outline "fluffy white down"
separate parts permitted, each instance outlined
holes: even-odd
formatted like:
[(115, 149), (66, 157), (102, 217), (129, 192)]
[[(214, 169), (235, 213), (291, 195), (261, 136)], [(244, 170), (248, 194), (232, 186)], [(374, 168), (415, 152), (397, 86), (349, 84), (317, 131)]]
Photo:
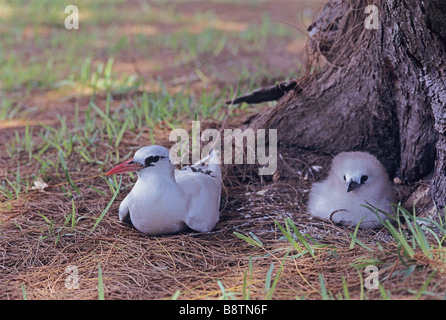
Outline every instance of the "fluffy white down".
[[(364, 218), (360, 225), (361, 228), (374, 228), (382, 226), (376, 214), (370, 210), (362, 206), (368, 203), (390, 214), (393, 212), (389, 203), (395, 203), (391, 184), (384, 166), (372, 155), (366, 152), (344, 152), (339, 154), (333, 159), (331, 168), (327, 179), (321, 182), (314, 183), (310, 192), (308, 208), (309, 212), (314, 216), (327, 220), (331, 220), (336, 223), (352, 225), (357, 225), (362, 218)], [(360, 183), (360, 187), (347, 193), (347, 183), (351, 180)], [(387, 218), (384, 214), (379, 213), (380, 220), (385, 221)], [(367, 180), (361, 184), (361, 176), (367, 176)]]

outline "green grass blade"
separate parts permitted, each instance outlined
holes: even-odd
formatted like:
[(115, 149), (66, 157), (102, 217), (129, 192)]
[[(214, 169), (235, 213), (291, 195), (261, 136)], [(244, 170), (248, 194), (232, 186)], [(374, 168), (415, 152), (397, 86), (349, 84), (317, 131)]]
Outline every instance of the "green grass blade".
[(265, 292), (270, 292), (271, 288), (271, 283), (272, 273), (274, 269), (274, 263), (271, 263), (268, 271), (265, 278), (265, 284), (264, 288)]
[(181, 292), (180, 290), (176, 290), (176, 291), (170, 298), (170, 300), (178, 300), (179, 295), (180, 297)]
[(70, 186), (80, 195), (81, 193), (79, 189), (74, 183), (72, 180), (70, 175), (64, 158), (63, 151), (61, 148), (59, 151), (59, 156), (63, 171), (64, 171), (65, 175), (66, 178)]
[[(248, 288), (248, 284), (247, 273), (246, 271), (244, 272), (243, 281), (242, 294), (243, 300), (250, 300), (250, 291)], [(252, 261), (252, 257), (249, 257), (248, 260), (249, 280), (249, 284), (250, 284), (252, 280), (253, 268)]]
[(378, 287), (382, 298), (384, 300), (391, 300), (391, 297), (389, 292), (385, 290), (383, 286), (382, 287), (381, 283), (378, 283)]
[(21, 286), (22, 296), (23, 300), (28, 300), (27, 294), (26, 290), (25, 285), (21, 284)]
[(417, 293), (414, 298), (414, 300), (418, 300), (425, 291), (427, 288), (429, 284), (432, 280), (436, 274), (437, 273), (437, 269), (434, 269), (430, 276), (426, 280), (420, 289)]
[[(256, 237), (251, 231), (250, 233), (251, 237), (249, 237), (237, 232), (233, 232), (234, 235), (252, 245), (256, 247), (263, 247), (263, 244), (258, 237)], [(252, 237), (254, 238), (251, 238)]]
[(105, 295), (103, 281), (102, 273), (102, 269), (99, 261), (98, 264), (98, 300), (105, 300)]
[(350, 296), (347, 284), (344, 276), (341, 277), (342, 281), (343, 291), (344, 295), (344, 299), (346, 300), (350, 300)]
[(72, 199), (72, 207), (71, 224), (71, 228), (74, 229), (76, 224), (75, 215), (76, 212), (75, 207), (74, 199)]
[(125, 121), (118, 134), (115, 141), (115, 147), (117, 148), (119, 145), (127, 128), (131, 118), (129, 116)]
[[(277, 273), (273, 281), (273, 282), (268, 291), (266, 299), (269, 300), (271, 299), (275, 291), (275, 289), (280, 278), (281, 277), (285, 261), (287, 260), (289, 253), (291, 248), (290, 248), (282, 260)], [(273, 271), (273, 265), (272, 263), (270, 270)], [(271, 273), (270, 276), (271, 278)]]
[(325, 284), (325, 280), (323, 274), (319, 272), (318, 277), (320, 285), (321, 294), (322, 300), (329, 300), (329, 298)]
[(359, 229), (359, 227), (362, 221), (365, 217), (365, 215), (358, 223), (352, 235), (350, 232), (349, 234), (352, 239), (349, 248), (351, 251), (354, 247), (355, 243), (357, 243), (364, 248), (370, 251), (372, 251), (372, 249), (366, 245), (361, 241), (357, 238), (357, 233)]
[(122, 175), (120, 178), (119, 184), (115, 191), (115, 192), (104, 210), (102, 212), (98, 219), (97, 218), (95, 225), (94, 223), (93, 230), (94, 230), (103, 218), (108, 211), (115, 199), (120, 190), (121, 185), (122, 181)]
[(275, 223), (279, 229), (285, 237), (298, 252), (301, 253), (304, 251), (294, 239), (290, 232), (283, 227), (278, 221), (275, 221)]
[(386, 228), (390, 231), (391, 234), (394, 238), (396, 242), (402, 245), (405, 250), (406, 253), (412, 258), (414, 257), (415, 253), (411, 246), (410, 246), (405, 238), (401, 233), (397, 231), (393, 225), (391, 224), (389, 220), (386, 220), (384, 224)]
[(109, 137), (114, 136), (116, 137), (117, 136), (117, 132), (116, 127), (112, 120), (111, 119), (108, 114), (104, 113), (92, 100), (90, 103), (90, 105), (98, 114), (101, 118), (103, 118), (107, 125), (107, 131), (111, 130), (112, 131), (108, 132), (109, 136)]
[(292, 221), (291, 218), (287, 217), (285, 221), (292, 229), (294, 233), (300, 242), (310, 254), (313, 258), (317, 258), (316, 257), (314, 253), (314, 249), (312, 247), (305, 238), (299, 231), (295, 225)]
[(364, 283), (362, 274), (362, 270), (361, 269), (357, 269), (359, 277), (360, 285), (360, 296), (359, 300), (364, 300)]

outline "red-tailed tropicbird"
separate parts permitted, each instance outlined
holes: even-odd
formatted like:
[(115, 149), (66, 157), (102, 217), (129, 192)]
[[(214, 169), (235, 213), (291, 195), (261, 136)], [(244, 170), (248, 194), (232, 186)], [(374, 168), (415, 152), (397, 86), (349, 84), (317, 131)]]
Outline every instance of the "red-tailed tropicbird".
[(308, 209), (311, 214), (320, 218), (343, 224), (356, 225), (361, 221), (360, 228), (376, 228), (382, 226), (381, 221), (383, 222), (389, 218), (380, 211), (374, 212), (363, 206), (369, 204), (389, 214), (393, 213), (391, 203), (395, 203), (391, 182), (385, 168), (376, 157), (366, 152), (342, 152), (333, 159), (331, 168), (327, 179), (321, 182), (317, 182), (313, 184), (309, 197)]
[[(136, 229), (148, 235), (157, 235), (174, 233), (184, 230), (187, 226), (196, 231), (203, 232), (210, 232), (219, 220), (219, 209), (221, 190), (221, 171), (216, 151), (212, 150), (210, 155), (191, 166), (185, 167), (181, 170), (175, 169), (169, 158), (169, 151), (162, 146), (154, 145), (141, 148), (135, 154), (134, 158), (123, 163), (110, 170), (106, 175), (109, 175), (132, 171), (137, 171), (138, 178), (136, 183), (131, 191), (119, 205), (119, 217), (121, 221), (130, 221)], [(208, 160), (208, 165), (204, 163)]]

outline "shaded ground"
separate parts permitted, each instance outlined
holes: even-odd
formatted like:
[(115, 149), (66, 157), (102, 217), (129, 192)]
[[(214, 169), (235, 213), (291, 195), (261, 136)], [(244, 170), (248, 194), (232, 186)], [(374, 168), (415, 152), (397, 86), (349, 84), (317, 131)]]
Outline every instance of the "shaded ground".
[[(1, 95), (2, 101), (0, 128), (0, 278), (0, 298), (7, 299), (96, 299), (103, 294), (106, 299), (214, 299), (218, 298), (285, 299), (351, 298), (355, 299), (412, 298), (443, 298), (446, 286), (443, 251), (434, 252), (428, 257), (417, 247), (413, 256), (407, 258), (387, 230), (359, 231), (353, 238), (354, 230), (311, 219), (306, 211), (307, 196), (312, 182), (321, 179), (327, 171), (330, 157), (303, 151), (300, 157), (281, 155), (280, 172), (269, 182), (261, 182), (247, 172), (225, 167), (220, 220), (213, 232), (203, 234), (190, 231), (175, 235), (147, 237), (117, 220), (118, 204), (131, 189), (136, 177), (124, 176), (116, 200), (101, 218), (119, 181), (104, 178), (104, 172), (142, 146), (152, 143), (171, 146), (168, 136), (171, 129), (179, 126), (189, 129), (192, 118), (202, 120), (202, 128), (219, 128), (227, 112), (224, 102), (238, 88), (241, 93), (297, 75), (302, 67), (305, 38), (303, 31), (321, 4), (303, 1), (247, 1), (242, 3), (221, 1), (128, 1), (80, 3), (81, 31), (67, 31), (60, 24), (66, 16), (53, 8), (26, 1), (5, 1), (0, 11), (6, 22), (1, 32), (6, 37)], [(314, 249), (313, 256), (301, 241), (289, 242), (280, 229), (288, 217)], [(235, 128), (265, 105), (258, 107), (244, 105), (231, 113), (227, 126)], [(367, 265), (379, 267), (380, 288), (367, 289)], [(40, 180), (48, 185), (42, 190), (34, 189)], [(236, 236), (234, 232), (249, 237), (248, 241)], [(107, 62), (113, 72), (107, 75)], [(323, 166), (319, 172), (313, 166)]]

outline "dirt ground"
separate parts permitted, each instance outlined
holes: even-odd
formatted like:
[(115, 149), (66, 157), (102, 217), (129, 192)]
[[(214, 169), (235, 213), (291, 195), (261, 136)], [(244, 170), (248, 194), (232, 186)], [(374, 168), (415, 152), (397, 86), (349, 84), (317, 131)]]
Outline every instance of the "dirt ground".
[[(403, 257), (402, 250), (387, 230), (359, 230), (355, 236), (364, 245), (352, 244), (353, 229), (310, 218), (305, 207), (312, 182), (319, 180), (326, 174), (332, 155), (303, 151), (300, 156), (280, 154), (278, 174), (268, 181), (262, 181), (239, 168), (224, 167), (220, 221), (211, 233), (198, 233), (191, 230), (173, 235), (149, 237), (118, 221), (118, 205), (134, 184), (135, 176), (123, 176), (122, 189), (108, 211), (96, 227), (95, 223), (113, 196), (103, 174), (115, 164), (102, 155), (116, 153), (106, 135), (101, 135), (94, 143), (88, 156), (97, 162), (89, 162), (79, 153), (74, 152), (67, 160), (67, 168), (73, 182), (79, 189), (79, 193), (73, 192), (61, 166), (41, 174), (42, 164), (35, 158), (30, 159), (25, 148), (11, 152), (11, 145), (31, 127), (32, 153), (41, 156), (47, 163), (59, 161), (59, 151), (56, 146), (42, 147), (46, 140), (42, 125), (62, 130), (60, 118), (86, 120), (93, 93), (74, 89), (18, 87), (1, 91), (4, 96), (21, 106), (19, 115), (0, 120), (0, 181), (5, 188), (19, 176), (21, 188), (15, 196), (0, 195), (0, 299), (7, 299), (135, 299), (376, 299), (436, 299), (444, 297), (446, 285), (442, 252), (430, 260), (418, 250), (413, 258)], [(211, 10), (220, 23), (217, 28), (235, 33), (252, 23), (259, 23), (266, 12), (271, 21), (290, 27), (296, 34), (286, 37), (270, 37), (260, 51), (245, 50), (231, 51), (229, 40), (218, 55), (207, 52), (201, 53), (189, 63), (179, 63), (174, 49), (163, 49), (149, 54), (142, 50), (123, 50), (116, 53), (113, 71), (119, 74), (137, 74), (145, 80), (144, 85), (135, 90), (114, 94), (110, 109), (115, 110), (140, 98), (144, 91), (156, 91), (157, 79), (162, 78), (169, 92), (178, 92), (187, 84), (191, 96), (204, 92), (221, 92), (220, 101), (227, 99), (227, 86), (248, 85), (249, 79), (239, 80), (237, 73), (243, 66), (255, 76), (254, 88), (272, 84), (292, 75), (297, 76), (304, 61), (305, 27), (322, 5), (303, 1), (259, 1), (252, 5), (221, 1), (180, 1), (171, 6), (173, 11), (188, 16)], [(172, 127), (161, 121), (154, 130), (126, 130), (118, 147), (121, 158), (152, 140), (167, 147), (172, 144), (167, 138)], [(131, 20), (122, 19), (115, 33), (135, 39), (135, 34), (168, 33), (179, 28), (198, 34), (206, 28), (206, 23), (179, 21), (171, 24), (159, 23), (135, 27)], [(288, 217), (311, 244), (315, 254), (305, 253), (302, 244), (293, 247), (278, 226), (284, 224)], [(231, 114), (227, 127), (241, 127), (245, 120), (269, 105), (245, 106)], [(368, 290), (366, 269), (370, 265), (377, 267), (380, 286)], [(140, 10), (139, 1), (127, 1), (118, 5), (123, 12)], [(107, 104), (107, 94), (99, 92), (94, 97), (95, 104), (104, 111)], [(203, 127), (220, 128), (220, 119), (202, 119)], [(43, 37), (51, 35), (54, 27), (42, 25), (39, 30)], [(32, 189), (38, 176), (48, 185), (42, 190)], [(101, 48), (93, 60), (93, 65), (108, 58)], [(78, 132), (79, 128), (67, 121), (69, 132)], [(258, 75), (259, 60), (268, 76)], [(191, 117), (183, 116), (184, 127), (189, 128)], [(108, 22), (98, 22), (84, 27), (93, 29)], [(243, 240), (234, 233), (245, 235), (252, 241)], [(156, 1), (149, 4), (156, 8), (163, 6)], [(33, 50), (31, 45), (21, 50)]]

